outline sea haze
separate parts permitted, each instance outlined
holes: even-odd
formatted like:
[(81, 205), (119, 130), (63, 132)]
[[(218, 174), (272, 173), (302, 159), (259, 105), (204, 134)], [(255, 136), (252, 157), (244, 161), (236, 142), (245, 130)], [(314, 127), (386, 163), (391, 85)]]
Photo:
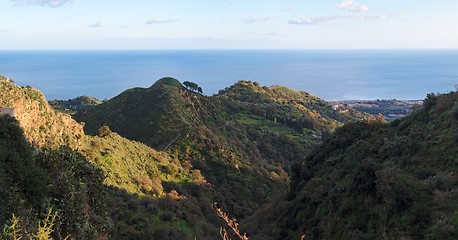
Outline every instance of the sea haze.
[(192, 81), (198, 83), (208, 95), (214, 94), (240, 80), (250, 80), (258, 82), (262, 85), (282, 85), (298, 90), (303, 90), (327, 100), (372, 99), (423, 99), (427, 93), (447, 92), (453, 90), (458, 81), (458, 50), (147, 50), (143, 51), (0, 51), (0, 74), (13, 78), (18, 85), (30, 85), (43, 91), (48, 99), (67, 99), (82, 95), (94, 96), (100, 99), (113, 97), (125, 90), (134, 87), (148, 87), (161, 77), (170, 76), (182, 81)]

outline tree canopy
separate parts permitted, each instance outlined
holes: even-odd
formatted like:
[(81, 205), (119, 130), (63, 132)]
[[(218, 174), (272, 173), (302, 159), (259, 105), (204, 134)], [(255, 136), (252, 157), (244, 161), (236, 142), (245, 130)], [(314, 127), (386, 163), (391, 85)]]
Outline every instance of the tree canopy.
[(186, 88), (192, 91), (199, 92), (199, 93), (203, 93), (202, 88), (198, 86), (199, 85), (193, 82), (188, 81), (184, 81), (183, 84)]

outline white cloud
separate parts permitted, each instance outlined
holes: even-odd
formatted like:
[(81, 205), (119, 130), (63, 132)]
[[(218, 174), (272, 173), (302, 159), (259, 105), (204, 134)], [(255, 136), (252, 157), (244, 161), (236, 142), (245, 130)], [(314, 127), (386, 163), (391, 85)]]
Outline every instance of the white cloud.
[(149, 20), (144, 23), (146, 24), (163, 24), (176, 22), (179, 20), (173, 19), (157, 19), (153, 20)]
[(366, 20), (384, 20), (388, 18), (388, 15), (359, 15), (355, 17), (361, 19)]
[(353, 0), (344, 0), (335, 6), (337, 6), (337, 8), (348, 11), (355, 12), (368, 12), (369, 10), (369, 6), (366, 4), (360, 4)]
[(269, 20), (273, 19), (273, 17), (247, 17), (249, 18), (244, 18), (240, 20), (244, 23), (254, 23), (265, 22)]
[(337, 8), (342, 9), (346, 9), (351, 7), (354, 3), (354, 1), (352, 0), (343, 0), (341, 3), (337, 4)]
[(278, 32), (269, 32), (265, 33), (253, 32), (247, 32), (244, 34), (250, 35), (265, 36), (285, 36), (285, 34), (282, 34)]
[(336, 15), (320, 17), (304, 17), (288, 21), (289, 24), (308, 25), (316, 25), (328, 22), (332, 22), (334, 21), (346, 19), (365, 20), (383, 20), (388, 18), (388, 16), (386, 15), (364, 15), (357, 14), (353, 15)]
[(109, 25), (105, 22), (98, 22), (100, 23), (96, 23), (88, 26), (88, 27), (93, 28), (104, 28), (108, 26)]
[(327, 16), (315, 17), (304, 17), (291, 20), (288, 22), (289, 24), (308, 25), (316, 25), (324, 23), (347, 19), (360, 20), (383, 20), (389, 17), (386, 15), (366, 15), (369, 10), (369, 6), (366, 4), (361, 4), (353, 0), (343, 0), (335, 6), (338, 8), (344, 10), (348, 12), (352, 12), (352, 13)]
[(72, 2), (69, 0), (10, 0), (13, 2), (17, 5), (21, 6), (28, 5), (32, 5), (45, 6), (53, 8), (57, 8), (62, 6), (67, 3)]
[(304, 17), (295, 19), (288, 22), (290, 24), (309, 25), (317, 25), (322, 23), (334, 21), (338, 19), (347, 18), (344, 16), (340, 15), (336, 15), (334, 16), (316, 17)]

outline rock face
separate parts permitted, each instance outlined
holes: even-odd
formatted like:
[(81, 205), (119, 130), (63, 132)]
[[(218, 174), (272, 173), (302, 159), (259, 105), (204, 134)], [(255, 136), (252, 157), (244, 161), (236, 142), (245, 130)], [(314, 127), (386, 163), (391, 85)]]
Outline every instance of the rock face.
[(21, 126), (24, 130), (27, 140), (37, 147), (56, 147), (64, 145), (68, 145), (72, 148), (76, 149), (81, 146), (84, 134), (82, 125), (74, 121), (69, 115), (60, 113), (53, 110), (48, 104), (45, 98), (41, 92), (31, 87), (22, 87), (12, 83), (6, 82), (0, 82), (0, 108), (3, 114), (7, 114), (14, 117), (19, 121)]
[(1, 75), (0, 76), (0, 83), (4, 83), (2, 82), (9, 83), (14, 83), (14, 82), (11, 78), (7, 78)]

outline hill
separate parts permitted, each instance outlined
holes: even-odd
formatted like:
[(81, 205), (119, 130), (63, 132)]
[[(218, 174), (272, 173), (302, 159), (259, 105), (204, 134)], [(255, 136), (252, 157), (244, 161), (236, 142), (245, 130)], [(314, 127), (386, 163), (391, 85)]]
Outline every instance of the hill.
[[(162, 239), (192, 239), (196, 236), (209, 239), (218, 235), (218, 228), (222, 224), (211, 209), (211, 204), (216, 195), (198, 170), (190, 168), (166, 153), (157, 151), (140, 143), (128, 140), (109, 130), (100, 131), (97, 136), (87, 136), (82, 131), (82, 126), (74, 121), (69, 115), (57, 112), (50, 107), (41, 92), (30, 87), (21, 87), (11, 83), (1, 83), (0, 108), (10, 110), (17, 121), (7, 115), (1, 117), (0, 140), (0, 171), (2, 206), (0, 225), (11, 226), (9, 220), (14, 212), (24, 224), (15, 227), (22, 231), (36, 231), (29, 225), (39, 221), (50, 208), (56, 213), (59, 224), (55, 226), (53, 237), (57, 239), (63, 238), (67, 235), (81, 239), (105, 238), (109, 236), (119, 239), (147, 239), (153, 236)], [(12, 185), (16, 190), (11, 193)], [(7, 233), (2, 237), (9, 238)]]
[(13, 83), (5, 82), (0, 82), (0, 108), (7, 108), (14, 109), (14, 117), (19, 121), (20, 125), (24, 130), (27, 140), (35, 146), (40, 147), (51, 147), (68, 146), (73, 149), (80, 147), (83, 143), (83, 138), (84, 134), (82, 125), (76, 122), (68, 115), (57, 112), (50, 107), (42, 93), (38, 90), (31, 87), (22, 87)]
[(290, 191), (286, 201), (277, 203), (277, 209), (266, 209), (256, 215), (264, 220), (248, 226), (256, 237), (251, 239), (299, 239), (302, 235), (309, 239), (456, 239), (458, 235), (458, 205), (456, 200), (458, 192), (458, 164), (457, 160), (458, 150), (456, 143), (458, 128), (458, 92), (437, 96), (430, 94), (425, 100), (423, 108), (404, 118), (387, 124), (379, 120), (348, 124), (339, 129), (302, 162), (294, 168), (291, 181)]
[[(303, 160), (309, 151), (345, 121), (364, 118), (355, 111), (343, 115), (334, 111), (323, 101), (304, 92), (298, 92), (277, 86), (268, 88), (249, 81), (242, 81), (212, 97), (207, 97), (186, 89), (174, 78), (163, 78), (149, 88), (131, 89), (104, 103), (78, 108), (86, 103), (96, 103), (89, 98), (81, 98), (64, 102), (80, 111), (74, 117), (85, 122), (85, 129), (94, 135), (90, 136), (82, 132), (83, 125), (76, 122), (68, 115), (52, 109), (40, 91), (29, 87), (21, 87), (11, 83), (1, 83), (1, 108), (12, 110), (29, 143), (33, 145), (38, 154), (27, 157), (44, 173), (47, 184), (40, 185), (46, 194), (40, 198), (39, 204), (12, 208), (8, 213), (16, 213), (24, 210), (44, 214), (48, 208), (42, 208), (49, 202), (61, 219), (66, 219), (57, 229), (54, 237), (59, 238), (68, 234), (74, 237), (85, 239), (111, 237), (117, 239), (148, 239), (152, 236), (161, 239), (219, 239), (218, 228), (225, 225), (212, 208), (213, 202), (218, 202), (222, 209), (241, 219), (245, 219), (273, 199), (286, 194), (289, 182), (290, 165)], [(39, 221), (29, 215), (20, 217), (24, 221)], [(81, 219), (74, 209), (85, 211)]]
[(73, 99), (63, 100), (53, 100), (49, 101), (49, 103), (53, 108), (53, 109), (69, 114), (73, 114), (79, 111), (81, 111), (101, 103), (102, 102), (97, 99), (92, 97), (86, 96), (80, 96), (78, 97)]
[[(296, 91), (279, 86), (265, 87), (251, 81), (241, 81), (210, 98), (185, 88), (174, 78), (163, 78), (148, 88), (131, 89), (106, 102), (82, 108), (73, 116), (86, 124), (79, 124), (68, 115), (52, 109), (40, 91), (29, 87), (21, 87), (9, 82), (0, 82), (0, 111), (8, 116), (0, 116), (0, 225), (5, 226), (1, 238), (10, 238), (17, 228), (19, 234), (34, 233), (41, 229), (39, 223), (47, 219), (56, 223), (52, 237), (59, 239), (68, 235), (78, 239), (220, 239), (218, 231), (224, 224), (212, 207), (214, 202), (241, 221), (240, 229), (249, 233), (250, 239), (456, 239), (458, 235), (457, 172), (458, 92), (438, 96), (431, 94), (425, 99), (423, 107), (404, 118), (387, 123), (381, 118), (369, 118), (356, 111), (337, 112), (325, 102), (303, 91)], [(84, 134), (82, 125), (93, 136)]]
[(171, 78), (164, 78), (159, 80), (149, 88), (135, 88), (126, 91), (108, 101), (74, 115), (77, 120), (85, 123), (85, 131), (90, 134), (95, 134), (97, 129), (104, 125), (128, 139), (139, 141), (157, 149), (164, 150), (184, 163), (189, 164), (191, 168), (199, 170), (219, 195), (218, 202), (222, 204), (223, 208), (240, 218), (249, 216), (262, 205), (270, 201), (272, 197), (283, 194), (288, 185), (289, 166), (293, 163), (302, 160), (310, 149), (324, 138), (337, 127), (350, 120), (361, 119), (365, 116), (354, 111), (345, 115), (335, 111), (323, 101), (304, 92), (299, 92), (277, 86), (268, 88), (249, 81), (242, 81), (212, 97), (205, 96), (187, 89), (178, 80)]

